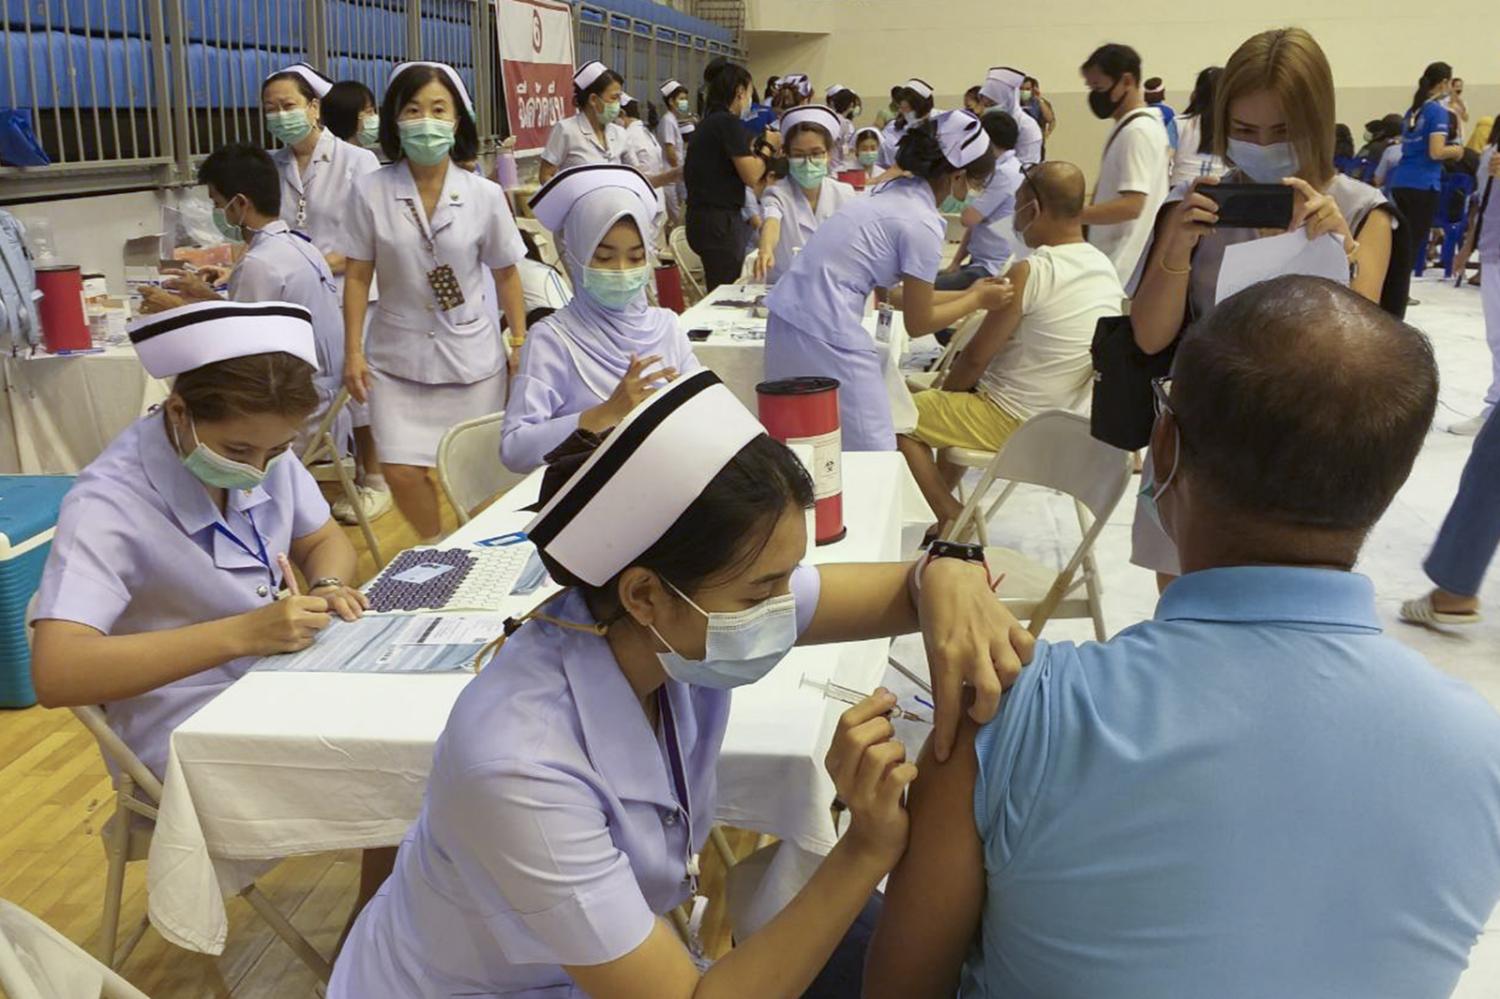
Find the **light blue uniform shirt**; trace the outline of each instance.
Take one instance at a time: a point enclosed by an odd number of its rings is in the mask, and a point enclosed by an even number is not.
[[[970,229],[968,248],[972,264],[983,267],[990,276],[998,274],[1011,256],[1012,250],[1006,234],[1013,231],[1010,222],[1014,215],[1016,194],[1024,178],[1023,165],[1014,150],[1006,152],[997,160],[993,174],[989,182],[970,207],[984,216],[983,221]]]
[[[979,946],[967,972],[964,995],[1021,999],[1161,999],[1165,997],[1367,999],[1447,996],[1500,892],[1500,717],[1478,693],[1380,632],[1370,580],[1347,572],[1283,567],[1240,567],[1186,574],[1167,589],[1152,620],[1126,630],[1106,644],[1039,644],[1035,657],[977,741],[976,823],[984,844],[987,890]]]
[[[338,958],[328,993],[332,999],[479,999],[584,999],[561,965],[593,966],[622,958],[646,940],[657,920],[690,895],[687,858],[702,848],[714,819],[717,792],[715,770],[729,714],[731,692],[667,681],[665,688],[677,730],[690,808],[679,807],[661,730],[654,731],[604,638],[533,620],[518,631],[459,697],[437,747],[421,814],[401,846],[393,873],[361,914]],[[821,590],[817,569],[802,566],[791,577],[800,634],[811,621]],[[592,624],[581,596],[573,591],[548,607],[549,616]]]

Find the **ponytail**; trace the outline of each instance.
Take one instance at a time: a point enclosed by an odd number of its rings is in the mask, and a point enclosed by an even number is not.
[[[705,69],[704,77],[705,85],[705,103],[708,110],[719,108],[727,109],[733,101],[736,93],[742,87],[748,90],[753,88],[753,79],[745,67],[719,57],[720,61],[716,64],[712,63]]]
[[[1426,67],[1420,79],[1410,108],[1406,117],[1409,127],[1415,127],[1416,113],[1426,103],[1433,88],[1443,81],[1452,78],[1452,66],[1443,62],[1434,62]]]

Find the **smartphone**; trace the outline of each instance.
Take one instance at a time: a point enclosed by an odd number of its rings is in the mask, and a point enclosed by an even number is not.
[[[1223,183],[1215,185],[1202,185],[1196,190],[1218,205],[1218,227],[1287,229],[1291,224],[1293,209],[1293,192],[1291,187],[1281,184],[1237,183]]]
[[[694,328],[687,331],[687,336],[691,342],[705,342],[712,334],[712,329],[708,328]]]

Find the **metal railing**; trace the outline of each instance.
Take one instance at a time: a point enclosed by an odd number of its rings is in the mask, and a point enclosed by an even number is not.
[[[456,66],[472,93],[484,149],[490,152],[506,133],[493,0],[0,0],[0,45],[4,45],[0,107],[25,116],[50,165],[22,167],[0,165],[0,202],[193,183],[196,161],[226,141],[269,143],[258,101],[261,81],[278,67],[305,60],[335,79],[358,79],[379,95],[396,63],[430,58]],[[668,7],[660,20],[623,15],[597,3],[574,2],[575,48],[578,60],[602,59],[623,76],[632,95],[660,106],[659,82],[674,77],[695,90],[707,61],[715,55],[742,56],[735,44],[671,27]]]

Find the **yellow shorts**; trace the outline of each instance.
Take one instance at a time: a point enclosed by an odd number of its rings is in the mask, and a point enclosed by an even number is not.
[[[953,446],[988,451],[998,451],[1023,421],[980,394],[971,392],[953,392],[941,390],[926,390],[913,395],[918,415],[917,426],[910,436],[934,448]]]

